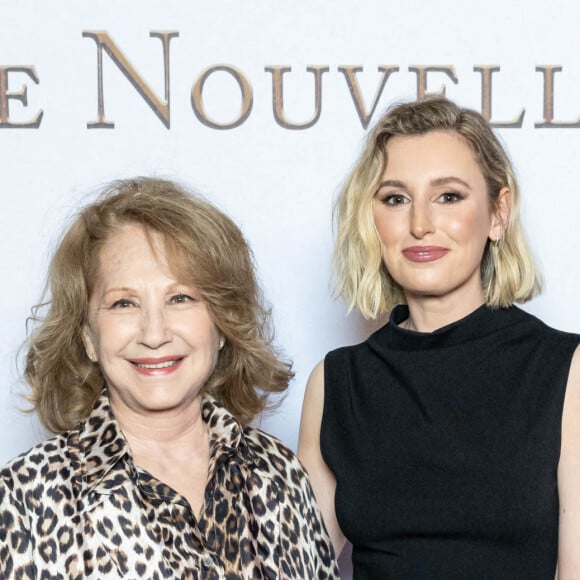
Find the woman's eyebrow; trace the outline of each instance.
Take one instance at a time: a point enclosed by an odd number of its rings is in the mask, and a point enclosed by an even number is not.
[[[441,186],[446,185],[450,183],[457,183],[461,184],[468,189],[471,190],[471,186],[467,182],[460,178],[456,176],[445,176],[434,179],[430,181],[430,185],[435,186]],[[399,188],[406,189],[406,185],[404,181],[393,179],[389,179],[381,182],[376,190],[378,190],[384,187],[394,187]]]
[[[439,186],[446,185],[453,182],[462,184],[466,188],[471,190],[471,186],[461,178],[454,176],[446,176],[448,177],[443,177],[435,179],[430,182],[432,186]]]
[[[406,187],[404,182],[399,180],[394,180],[390,179],[388,180],[383,181],[379,184],[378,189],[379,189],[386,186],[402,188]]]

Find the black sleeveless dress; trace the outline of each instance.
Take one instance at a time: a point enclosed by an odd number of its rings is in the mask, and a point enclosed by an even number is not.
[[[493,310],[483,306],[461,320],[431,333],[416,333],[396,326],[409,315],[406,305],[394,309],[390,322],[363,343],[329,352],[325,360],[325,397],[321,436],[322,455],[337,479],[335,506],[340,527],[353,546],[354,580],[554,580],[557,559],[558,515],[557,467],[560,453],[562,408],[571,359],[580,337],[551,329],[536,318],[515,307]]]

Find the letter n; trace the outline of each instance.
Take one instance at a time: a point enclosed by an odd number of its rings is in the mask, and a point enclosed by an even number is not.
[[[169,63],[169,45],[172,38],[180,36],[178,32],[174,31],[170,32],[154,31],[150,32],[150,37],[160,38],[163,46],[165,94],[165,100],[160,100],[135,69],[111,38],[107,32],[101,31],[83,31],[82,36],[92,38],[97,46],[98,90],[98,113],[97,120],[87,123],[87,128],[114,128],[114,123],[106,120],[104,110],[103,65],[102,54],[104,50],[112,60],[166,127],[170,129],[170,86]]]

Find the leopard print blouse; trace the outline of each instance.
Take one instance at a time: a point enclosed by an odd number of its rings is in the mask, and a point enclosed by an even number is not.
[[[0,578],[5,579],[175,579],[339,579],[332,548],[305,472],[291,451],[276,439],[252,427],[241,427],[233,417],[213,399],[206,397],[201,411],[209,429],[211,443],[210,464],[202,514],[197,521],[184,497],[134,465],[129,447],[112,414],[105,390],[89,418],[74,429],[42,443],[15,459],[0,472]]]

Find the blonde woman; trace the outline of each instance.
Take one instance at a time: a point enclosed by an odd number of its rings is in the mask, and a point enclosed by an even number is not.
[[[519,190],[509,158],[482,115],[439,97],[395,106],[377,123],[336,204],[337,235],[335,261],[338,294],[369,319],[390,310],[390,321],[362,344],[331,351],[310,376],[303,409],[299,454],[309,472],[337,553],[348,538],[353,546],[354,579],[439,580],[553,580],[558,565],[560,580],[580,579],[580,336],[556,331],[512,304],[529,300],[540,290],[539,278],[522,232],[519,214]]]

